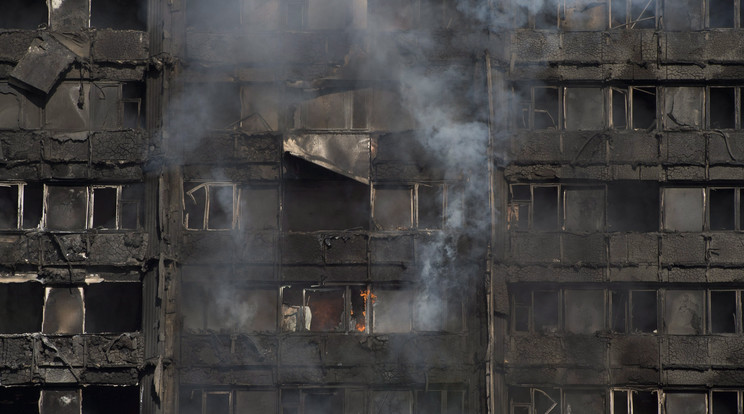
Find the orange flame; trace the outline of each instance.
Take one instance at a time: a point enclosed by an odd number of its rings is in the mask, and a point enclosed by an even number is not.
[[[360,332],[364,332],[366,328],[366,315],[367,301],[370,300],[373,305],[376,299],[376,295],[371,292],[368,287],[365,291],[361,291],[360,295],[363,299],[363,307],[362,316],[356,323],[355,329]],[[353,310],[352,313],[353,316]]]

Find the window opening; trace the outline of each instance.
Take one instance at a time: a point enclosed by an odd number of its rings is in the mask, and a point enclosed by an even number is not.
[[[533,112],[534,122],[533,120],[534,129],[558,129],[559,121],[559,91],[557,87],[533,87],[533,96],[534,108]],[[547,2],[552,3],[552,1]]]
[[[693,232],[703,231],[704,207],[705,190],[701,188],[664,188],[663,193],[663,217],[664,229],[668,231]]]
[[[6,413],[27,414],[39,414],[40,387],[0,387],[0,412]]]
[[[184,193],[185,212],[184,219],[186,228],[194,230],[228,230],[234,228],[237,220],[236,209],[236,200],[238,193],[235,184],[227,183],[197,183],[189,182],[184,184]]]
[[[623,89],[615,88],[610,88],[611,104],[611,113],[612,127],[616,129],[626,129],[628,126],[628,91]]]
[[[729,0],[708,0],[709,27],[714,28],[733,28],[735,23],[734,20],[736,13],[735,1]]]
[[[203,400],[204,407],[203,412],[213,414],[232,414],[232,393],[228,391],[224,392],[211,392],[205,392]]]
[[[611,311],[612,329],[617,332],[646,333],[657,333],[657,296],[656,291],[633,290],[629,291],[616,290],[611,292]]]
[[[41,283],[31,282],[26,282],[22,283],[4,283],[0,284],[0,334],[14,334],[38,332],[41,330],[42,320],[42,313],[44,298],[44,288]],[[2,404],[0,401],[0,408]]]
[[[88,187],[54,186],[46,186],[45,219],[46,224],[45,227],[51,230],[78,230],[86,228],[88,207]]]
[[[736,199],[735,201],[736,191],[732,188],[711,188],[709,191],[710,196],[709,201],[710,206],[709,213],[709,226],[710,230],[736,230]]]
[[[82,414],[130,414],[139,412],[140,408],[140,398],[139,387],[133,386],[87,386],[82,389]]]
[[[533,203],[532,204],[532,219],[533,229],[538,230],[558,230],[559,207],[558,202],[558,186],[553,186],[536,186],[532,188]]]
[[[737,291],[719,291],[715,290],[710,292],[710,310],[711,314],[710,319],[710,329],[712,333],[735,333],[740,322],[738,319],[739,312],[737,312]]]
[[[413,291],[406,289],[399,290],[387,289],[375,289],[376,298],[372,304],[373,327],[373,331],[377,333],[403,333],[410,332],[412,328],[411,304],[413,303]]]
[[[536,12],[534,16],[535,26],[536,29],[558,29],[558,11],[559,3],[552,0],[534,0],[536,4]]]
[[[704,297],[702,291],[675,290],[669,290],[665,292],[665,313],[664,318],[666,333],[684,335],[701,335],[704,331]]]
[[[559,328],[560,302],[558,291],[533,291],[533,320],[535,332],[557,332]]]
[[[3,12],[0,16],[0,28],[7,29],[19,29],[34,30],[47,23],[48,13],[45,0],[8,0],[3,3]]]
[[[564,290],[565,319],[565,327],[567,332],[577,334],[590,334],[604,329],[605,311],[604,290]]]
[[[563,103],[565,130],[600,130],[604,128],[605,106],[604,92],[602,88],[576,87],[568,87],[564,89]]]
[[[39,412],[43,414],[49,413],[60,414],[80,414],[81,410],[81,390],[60,390],[42,389],[39,404]]]
[[[564,213],[564,230],[582,232],[595,232],[604,230],[605,214],[605,192],[604,187],[564,187],[563,209]]]
[[[607,227],[609,231],[655,232],[659,230],[659,187],[658,182],[646,181],[629,181],[627,182],[614,182],[609,184],[607,188]]]
[[[140,283],[109,282],[89,285],[85,287],[85,329],[87,333],[128,332],[135,332],[140,330],[141,326],[142,298],[142,287]]]
[[[667,130],[699,130],[703,126],[704,88],[700,87],[668,87],[664,89],[664,128]]]
[[[391,391],[385,390],[383,391],[372,391],[371,396],[372,413],[409,414],[412,412],[412,399],[410,391]]]
[[[147,30],[147,0],[95,0],[91,2],[91,26],[97,28],[108,28],[118,30],[138,30],[143,31]]]
[[[678,413],[685,414],[706,413],[707,411],[707,394],[701,393],[664,392],[664,396],[665,408],[667,413]]]
[[[92,190],[92,199],[91,203],[93,207],[93,211],[91,228],[117,229],[118,215],[117,200],[119,191],[117,187],[94,187]]]
[[[656,127],[656,87],[630,87],[632,114],[632,128],[638,130],[654,130]]]
[[[736,128],[736,89],[732,87],[711,87],[709,90],[710,93],[709,98],[710,106],[709,110],[710,118],[710,127],[713,129],[732,129]]]
[[[45,334],[78,334],[83,333],[84,314],[83,297],[83,288],[75,287],[67,288],[47,288],[45,293],[46,297],[44,308],[42,331]]]
[[[738,414],[738,392],[734,391],[712,391],[711,395],[712,403],[712,414]]]

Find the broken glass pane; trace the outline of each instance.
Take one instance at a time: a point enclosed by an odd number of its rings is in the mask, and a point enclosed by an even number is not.
[[[711,333],[736,333],[737,314],[736,309],[736,291],[710,291],[711,321]]]
[[[19,185],[0,185],[0,229],[16,229],[18,226],[18,206],[19,202],[18,197]]]
[[[545,388],[541,389],[536,388],[533,389],[534,409],[534,414],[559,414],[560,410],[560,390],[556,389]]]
[[[375,301],[372,305],[373,313],[373,326],[374,332],[381,333],[403,333],[411,331],[411,305],[413,301],[412,292],[409,290],[385,290],[379,289],[375,291],[376,297]]]
[[[38,228],[41,222],[43,211],[43,185],[38,183],[24,185],[23,194],[24,199],[23,210],[23,228]]]
[[[113,229],[117,228],[117,188],[93,188],[93,228],[98,228]]]
[[[632,105],[632,129],[653,130],[656,126],[656,88],[652,87],[631,87]]]
[[[659,406],[657,393],[653,391],[632,391],[632,400],[633,414],[657,414],[659,409],[658,404]]]
[[[535,0],[536,5],[535,20],[535,29],[557,29],[558,25],[558,2],[554,2],[553,0]]]
[[[735,230],[735,189],[710,189],[710,225],[709,223],[710,230]]]
[[[627,395],[627,391],[613,391],[613,407],[612,414],[629,414],[630,411],[628,405],[629,403]]]
[[[665,188],[663,194],[663,205],[664,229],[670,231],[703,231],[703,201],[704,197],[702,188]]]
[[[654,232],[659,230],[659,191],[658,182],[652,181],[630,181],[626,182],[613,182],[608,185],[607,220],[608,231],[629,231]]]
[[[710,127],[716,129],[731,129],[735,128],[736,113],[735,92],[735,88],[730,88],[710,87]]]
[[[655,20],[656,12],[656,0],[628,0],[630,3],[630,18],[627,26],[631,29],[638,29],[655,28],[656,24]]]
[[[559,115],[559,95],[558,88],[554,87],[536,87],[533,89],[534,97],[534,129],[558,129]]]
[[[707,413],[707,395],[703,393],[684,393],[670,392],[665,394],[666,412],[668,413],[683,414],[702,414]]]
[[[604,205],[604,189],[593,187],[574,187],[565,189],[565,229],[569,231],[588,232],[594,232],[603,230],[604,226],[604,214],[605,210]]]
[[[87,333],[124,332],[135,332],[140,330],[141,326],[142,296],[142,285],[138,283],[111,282],[107,283],[89,284],[85,289],[85,329]]]
[[[565,298],[565,326],[567,332],[579,334],[590,334],[604,329],[604,290],[567,290],[564,292]]]
[[[440,185],[426,185],[422,184],[418,186],[418,227],[425,229],[438,229],[442,228],[443,222],[443,187]]]
[[[604,96],[601,88],[565,88],[565,124],[567,130],[600,130],[604,128]]]
[[[78,334],[83,333],[83,297],[82,288],[71,287],[69,288],[47,288],[43,320],[42,333],[47,334]]]
[[[184,194],[185,211],[184,218],[186,228],[191,229],[205,229],[205,219],[207,190],[205,184],[193,183],[184,183]]]
[[[87,202],[87,187],[48,186],[47,191],[46,220],[46,227],[52,230],[81,230],[86,228]]]
[[[88,386],[83,388],[82,393],[82,414],[130,414],[139,412],[140,402],[138,386]]]
[[[386,187],[375,187],[374,214],[374,219],[377,226],[382,230],[398,230],[411,229],[413,222],[412,207],[413,193],[413,189],[409,187],[398,188]]]
[[[703,102],[704,88],[700,87],[670,87],[665,89],[664,94],[664,125],[667,130],[696,130],[702,127]]]
[[[631,332],[655,333],[657,329],[657,295],[656,291],[631,291]]]
[[[703,324],[705,316],[703,305],[703,291],[679,291],[671,290],[666,292],[665,301],[665,311],[664,320],[667,333],[671,334],[692,335],[699,335],[703,333]]]

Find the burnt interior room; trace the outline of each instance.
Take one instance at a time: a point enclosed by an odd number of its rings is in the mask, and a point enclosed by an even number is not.
[[[744,277],[744,109],[744,0],[5,0],[0,11],[0,412],[28,414],[374,414],[744,414]]]

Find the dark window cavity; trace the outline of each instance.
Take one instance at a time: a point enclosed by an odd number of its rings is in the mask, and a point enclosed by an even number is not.
[[[737,291],[720,291],[714,290],[710,292],[710,319],[711,323],[710,330],[713,333],[735,333],[737,329],[739,311],[737,313]]]
[[[714,414],[738,414],[738,400],[736,391],[712,391],[712,406]]]
[[[579,87],[569,87],[564,89],[564,117],[566,130],[600,130],[604,128],[605,110],[604,112],[605,102],[603,89],[599,88]],[[592,7],[585,6],[591,9]]]
[[[711,188],[709,191],[709,226],[710,230],[736,230],[736,190],[732,188]]]
[[[39,410],[40,388],[36,387],[0,387],[0,412],[6,413],[27,414],[38,414]]]
[[[611,302],[612,300],[611,313],[612,329],[617,332],[630,332],[653,333],[657,332],[657,296],[656,291],[632,290],[628,291],[620,290],[611,292]]]
[[[650,232],[659,231],[659,187],[657,182],[641,181],[632,182],[615,182],[608,185],[607,218],[607,226],[609,231],[629,231]]]
[[[0,28],[5,29],[21,29],[32,30],[47,24],[48,11],[45,0],[7,0],[3,2],[3,11],[0,15]]]
[[[219,284],[184,283],[181,300],[186,305],[180,309],[184,318],[184,329],[188,331],[201,332],[208,331],[228,333],[267,332],[272,332],[276,330],[277,313],[277,290],[256,286],[248,286],[225,281]]]
[[[558,230],[559,205],[558,204],[558,186],[536,186],[532,188],[533,201],[532,210],[533,229],[538,230]]]
[[[230,183],[187,183],[183,184],[185,193],[184,198],[185,206],[184,223],[187,229],[206,230],[228,230],[234,228],[237,223],[236,207],[237,189],[235,185]]]
[[[708,0],[709,27],[714,28],[734,28],[734,20],[736,13],[735,6],[735,2],[730,0]]]
[[[91,26],[97,28],[107,28],[119,30],[138,30],[143,31],[147,30],[147,0],[91,0]]]
[[[652,130],[656,128],[656,88],[652,87],[630,87],[631,103],[632,129],[641,130]]]
[[[605,318],[604,311],[605,307],[604,290],[564,290],[564,296],[565,318],[565,330],[570,333],[581,334],[590,334],[604,329],[604,322]]]
[[[47,186],[46,227],[51,230],[78,230],[86,228],[87,205],[88,197],[87,187],[51,186]]]
[[[79,389],[75,390],[66,390],[62,389],[58,390],[49,390],[45,389],[41,391],[41,397],[39,403],[39,412],[43,414],[49,413],[60,414],[80,414],[81,410],[81,392]]]
[[[82,389],[82,414],[127,414],[138,413],[140,409],[140,398],[139,387],[129,386],[117,387],[91,386]]]
[[[58,288],[47,288],[43,319],[42,333],[49,334],[78,334],[83,333],[83,289],[76,287],[60,287]]]
[[[710,106],[709,112],[710,114],[710,129],[734,129],[736,126],[736,88],[730,87],[711,87],[709,96]]]
[[[142,288],[140,283],[111,283],[91,284],[85,288],[85,329],[86,333],[132,332],[139,331],[141,326],[142,294]]]
[[[0,334],[14,334],[38,332],[41,330],[42,320],[42,312],[44,300],[44,288],[40,283],[30,282],[23,283],[4,283],[0,284]]]

